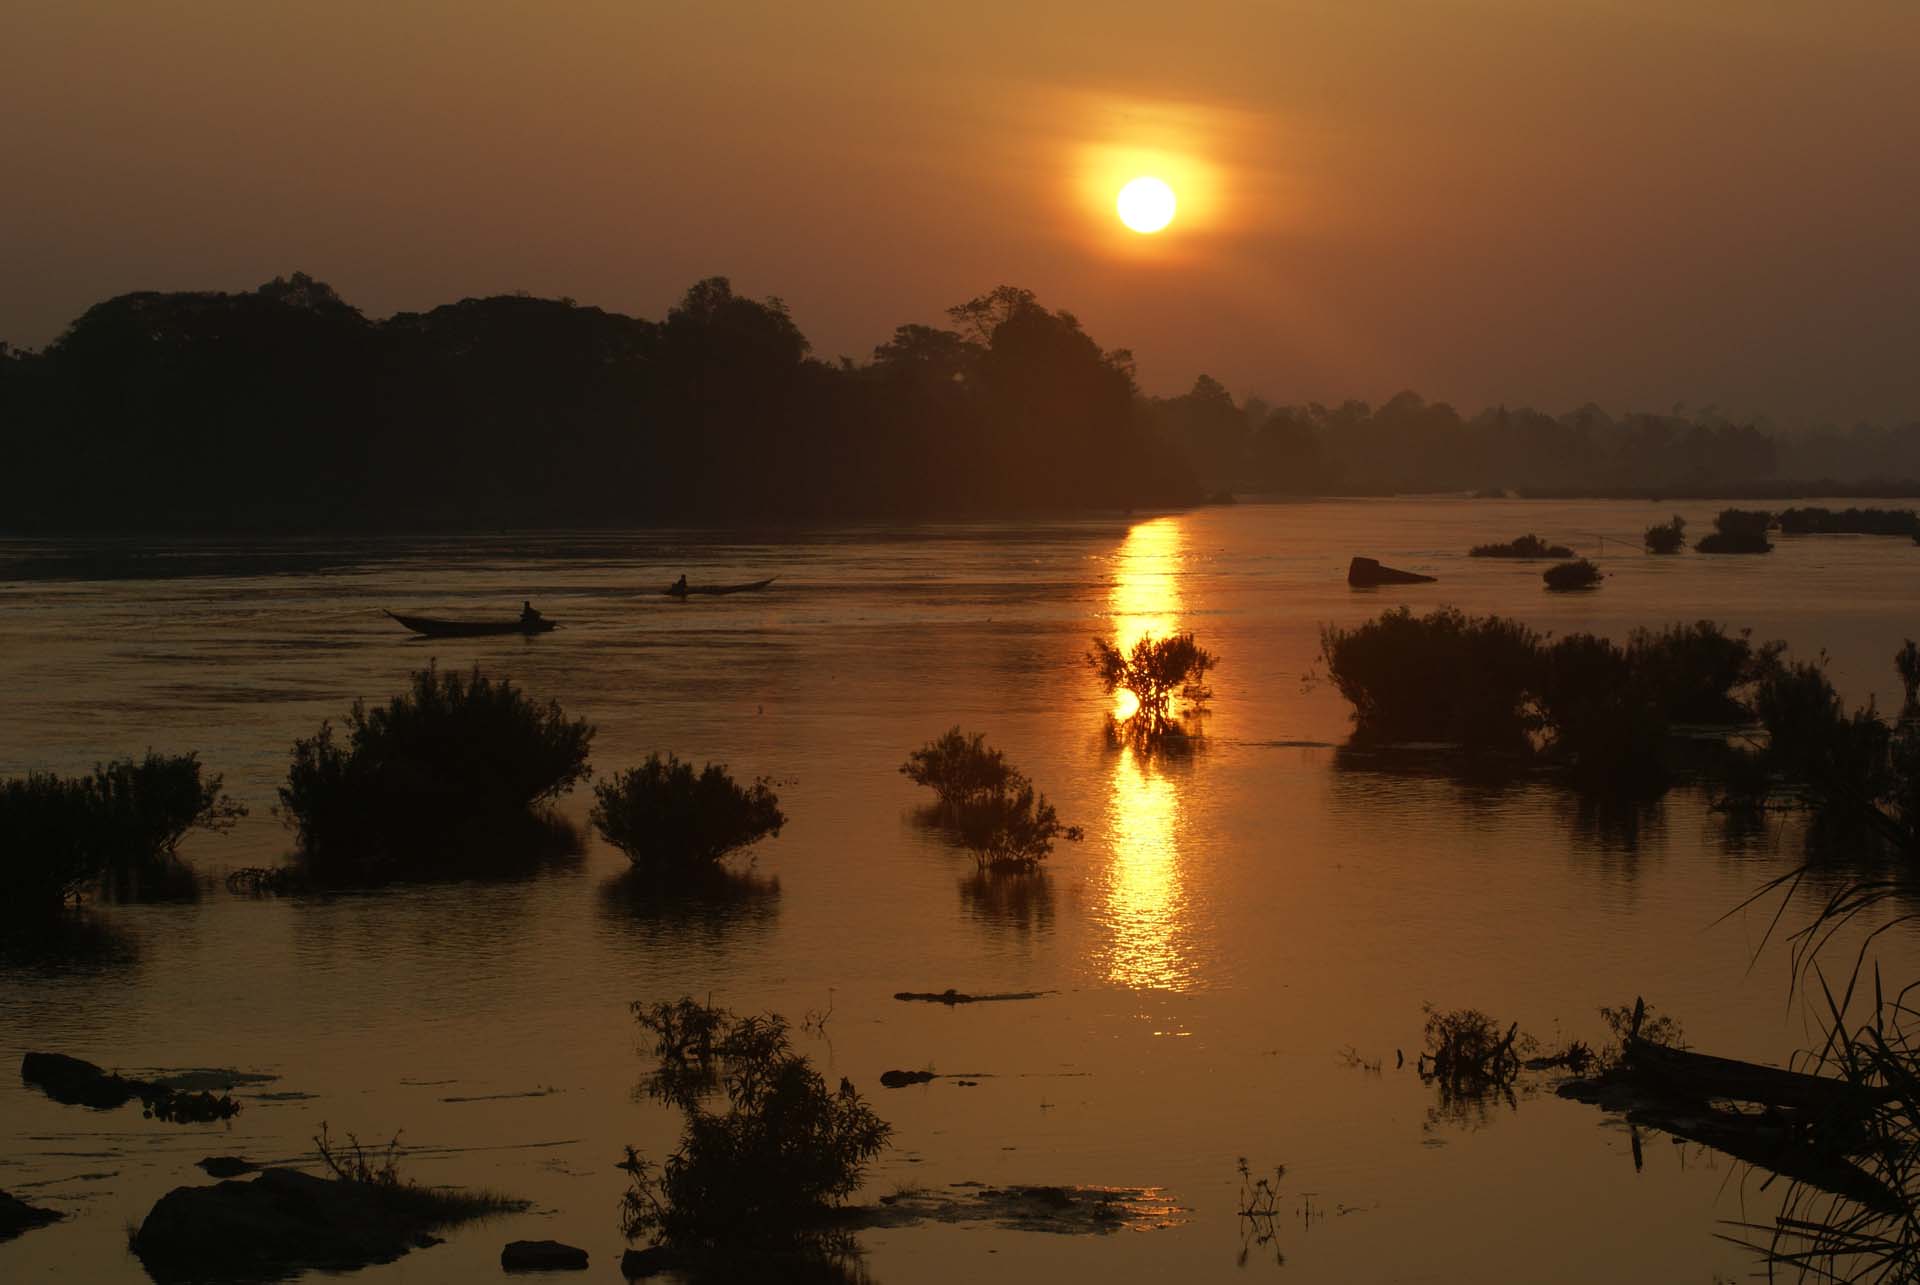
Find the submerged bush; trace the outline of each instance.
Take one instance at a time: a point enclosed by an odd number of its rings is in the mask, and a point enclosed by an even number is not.
[[[1489,544],[1474,546],[1468,556],[1477,557],[1527,559],[1570,559],[1575,556],[1572,549],[1562,545],[1547,544],[1534,534],[1530,533],[1504,544]]]
[[[939,738],[912,752],[898,770],[916,784],[933,789],[943,807],[956,810],[1005,786],[1012,772],[1000,751],[987,746],[982,732],[967,737],[956,724]]]
[[[596,787],[597,801],[589,819],[596,829],[641,868],[659,871],[708,869],[728,854],[770,835],[777,837],[786,820],[769,781],[761,778],[744,787],[735,782],[723,765],[708,763],[697,776],[689,763],[655,753],[640,766]]]
[[[1726,509],[1715,517],[1715,532],[1701,539],[1695,547],[1699,553],[1769,553],[1773,547],[1766,535],[1772,521],[1772,514],[1766,511]]]
[[[914,781],[935,790],[940,802],[927,819],[951,828],[960,841],[974,852],[982,870],[1033,869],[1051,853],[1055,839],[1078,840],[1083,836],[1079,827],[1062,825],[1055,809],[1024,774],[1009,765],[1001,751],[987,746],[983,734],[965,735],[957,726],[912,754],[899,770]]]
[[[632,1178],[620,1208],[621,1231],[629,1240],[645,1235],[674,1249],[693,1251],[789,1251],[822,1234],[831,1206],[860,1187],[866,1165],[886,1144],[892,1129],[864,1103],[848,1080],[832,1091],[806,1058],[792,1050],[785,1020],[775,1015],[742,1018],[687,998],[674,1003],[632,1006],[637,1021],[652,1034],[659,1071],[648,1081],[652,1095],[682,1109],[687,1120],[679,1148],[657,1167],[629,1146],[623,1166]],[[725,1111],[710,1110],[703,1100],[716,1089],[727,1099]]]
[[[1894,663],[1904,688],[1904,698],[1901,717],[1906,720],[1920,716],[1920,645],[1908,638],[1901,649],[1894,657]]]
[[[332,723],[324,723],[314,737],[296,741],[286,784],[278,790],[287,822],[297,830],[308,871],[326,881],[370,881],[472,871],[476,862],[490,866],[523,861],[529,852],[551,847],[557,833],[534,816],[535,807],[559,797],[589,775],[588,748],[595,730],[585,721],[568,720],[556,702],[539,705],[506,680],[494,681],[475,668],[468,676],[431,667],[414,673],[409,691],[372,710],[357,700],[346,715],[346,745],[338,743]]]
[[[1537,700],[1552,747],[1567,757],[1576,773],[1588,784],[1622,786],[1653,784],[1664,780],[1668,720],[1627,650],[1588,633],[1565,637],[1544,650]]]
[[[1138,736],[1152,740],[1177,729],[1172,700],[1177,696],[1186,701],[1190,709],[1202,706],[1211,696],[1204,677],[1217,664],[1214,656],[1196,644],[1192,632],[1159,638],[1144,635],[1126,652],[1117,645],[1096,637],[1086,659],[1109,695],[1124,689],[1136,701],[1136,709],[1125,721]]]
[[[1668,522],[1648,527],[1643,537],[1646,548],[1654,554],[1675,554],[1684,546],[1685,519],[1677,514],[1671,517]]]
[[[1373,741],[1443,741],[1474,747],[1520,748],[1538,723],[1531,700],[1539,669],[1540,636],[1522,624],[1496,616],[1469,617],[1455,607],[1441,607],[1417,618],[1404,605],[1356,627],[1322,626],[1320,656],[1338,690],[1353,706],[1356,738]]]
[[[8,883],[7,910],[12,913],[39,913],[62,906],[108,873],[128,874],[171,861],[180,840],[192,829],[225,830],[247,811],[223,793],[221,775],[204,772],[195,754],[169,756],[150,752],[141,760],[123,759],[97,765],[93,773],[72,779],[39,772],[0,783],[0,874]]]
[[[1743,722],[1752,714],[1734,693],[1752,682],[1784,644],[1769,644],[1756,650],[1745,631],[1731,635],[1715,622],[1702,620],[1689,625],[1673,624],[1659,630],[1636,628],[1630,636],[1627,650],[1630,667],[1665,717],[1674,722],[1709,724]]]
[[[1603,576],[1599,567],[1587,559],[1558,563],[1542,574],[1547,589],[1555,591],[1569,591],[1597,587]]]

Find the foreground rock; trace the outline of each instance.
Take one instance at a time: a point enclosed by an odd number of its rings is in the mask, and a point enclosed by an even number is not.
[[[496,1199],[466,1196],[402,1184],[363,1183],[321,1178],[294,1170],[269,1168],[251,1180],[176,1188],[163,1196],[131,1238],[131,1248],[157,1280],[175,1280],[282,1272],[296,1268],[351,1269],[394,1260],[410,1250],[439,1242],[427,1234],[431,1228],[520,1206]]]
[[[589,1264],[588,1251],[553,1240],[529,1241],[509,1242],[501,1252],[501,1266],[506,1271],[585,1270]]]
[[[1350,562],[1348,574],[1348,585],[1356,587],[1371,587],[1394,584],[1433,583],[1436,577],[1409,572],[1384,566],[1375,559],[1355,556]]]
[[[63,1216],[56,1212],[32,1206],[0,1190],[0,1241],[9,1240],[29,1230],[61,1220]]]

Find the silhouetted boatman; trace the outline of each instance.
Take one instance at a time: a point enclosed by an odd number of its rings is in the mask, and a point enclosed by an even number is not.
[[[529,626],[537,624],[543,619],[541,613],[531,607],[530,600],[523,600],[523,610],[519,622],[524,626]]]

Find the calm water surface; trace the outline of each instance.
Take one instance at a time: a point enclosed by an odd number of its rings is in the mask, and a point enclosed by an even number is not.
[[[230,835],[192,837],[182,853],[205,875],[284,859],[289,837],[270,810],[291,742],[358,697],[383,700],[429,659],[502,673],[598,724],[593,761],[605,774],[661,749],[779,778],[790,827],[757,851],[758,887],[727,903],[665,908],[620,895],[623,856],[594,839],[582,864],[526,881],[253,901],[211,885],[190,903],[98,907],[89,939],[68,961],[0,964],[0,1052],[55,1048],[121,1068],[227,1066],[277,1075],[229,1126],[182,1127],[58,1106],[0,1075],[0,1186],[75,1216],[0,1247],[0,1279],[144,1280],[121,1233],[207,1154],[300,1158],[321,1121],[367,1138],[404,1130],[408,1172],[426,1181],[496,1186],[535,1201],[535,1212],[453,1232],[447,1244],[363,1273],[370,1282],[492,1277],[503,1240],[553,1237],[589,1248],[600,1278],[613,1275],[621,1144],[669,1151],[678,1117],[634,1094],[643,1066],[627,1003],[694,993],[742,1010],[831,1011],[823,1035],[796,1036],[829,1077],[851,1076],[897,1130],[868,1192],[959,1182],[1160,1185],[1187,1211],[1178,1227],[1095,1239],[937,1226],[864,1236],[876,1281],[1250,1279],[1448,1282],[1496,1271],[1526,1279],[1710,1281],[1750,1265],[1713,1235],[1722,1219],[1769,1215],[1777,1196],[1724,1158],[1656,1139],[1636,1173],[1626,1130],[1549,1093],[1455,1118],[1394,1057],[1419,1047],[1423,1003],[1479,1007],[1544,1035],[1602,1036],[1594,1008],[1646,994],[1713,1052],[1784,1060],[1808,1035],[1778,947],[1755,955],[1770,909],[1720,918],[1794,857],[1793,841],[1769,834],[1736,842],[1691,791],[1629,815],[1597,814],[1546,784],[1490,788],[1336,762],[1347,707],[1314,673],[1318,630],[1404,602],[1506,612],[1560,633],[1710,618],[1827,653],[1844,694],[1898,705],[1890,656],[1918,625],[1920,549],[1886,538],[1783,539],[1770,558],[1647,558],[1627,545],[1666,505],[1402,500],[1246,505],[1143,520],[852,530],[778,541],[658,534],[246,544],[0,542],[0,773],[86,770],[98,756],[194,748],[254,814]],[[969,859],[911,823],[919,795],[895,770],[907,751],[956,722],[987,732],[1088,833],[1035,880],[979,881]],[[1091,635],[1191,629],[1221,658],[1205,750],[1186,761],[1142,763],[1101,738],[1105,702],[1080,660]],[[1603,553],[1611,577],[1597,594],[1547,595],[1536,564],[1467,560],[1467,546],[1528,531]],[[528,596],[566,628],[541,638],[411,642],[379,609],[506,614]],[[1235,1161],[1288,1166],[1279,1239],[1239,1267]],[[1440,575],[1439,585],[1356,593],[1342,579],[1354,552]],[[780,575],[771,593],[682,604],[656,591],[682,569],[695,581]],[[1040,1001],[945,1008],[894,1002],[895,990],[1049,991]],[[977,1086],[878,1087],[893,1067],[983,1073]],[[1891,978],[1920,977],[1912,935],[1882,945]],[[1715,505],[1680,509],[1700,529]]]

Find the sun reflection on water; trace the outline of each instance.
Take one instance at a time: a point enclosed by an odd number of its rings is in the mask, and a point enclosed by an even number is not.
[[[1181,945],[1189,915],[1178,842],[1183,806],[1174,780],[1130,749],[1123,749],[1114,757],[1107,822],[1113,852],[1102,890],[1104,912],[1112,937],[1105,963],[1108,981],[1133,988],[1186,989],[1192,971]],[[1183,606],[1178,574],[1186,549],[1180,518],[1163,517],[1134,525],[1116,554],[1109,603],[1112,630],[1123,651],[1146,635],[1164,635],[1178,627]],[[1124,693],[1113,711],[1118,718],[1131,713],[1132,697]]]

